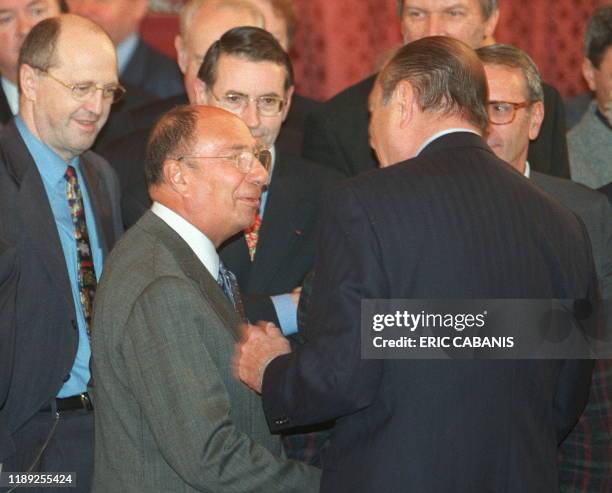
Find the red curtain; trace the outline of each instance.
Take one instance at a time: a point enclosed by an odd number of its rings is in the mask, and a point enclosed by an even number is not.
[[[395,0],[294,0],[297,13],[298,25],[292,53],[299,90],[305,95],[318,99],[325,99],[374,72],[387,54],[401,43],[401,38]],[[501,17],[495,37],[500,42],[514,44],[528,52],[538,65],[545,81],[552,83],[566,97],[586,90],[581,74],[583,34],[586,21],[597,5],[611,2],[607,0],[500,0]],[[178,27],[176,17],[153,14],[146,19],[142,29],[144,37],[163,51],[174,57],[173,39]]]

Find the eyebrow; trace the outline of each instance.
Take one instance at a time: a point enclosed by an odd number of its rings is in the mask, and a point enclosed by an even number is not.
[[[240,91],[230,89],[225,91],[224,95],[231,94],[242,96],[249,97],[251,96]],[[271,92],[264,94],[255,97],[258,97],[256,98],[267,97],[273,97],[282,98],[282,96],[275,92]]]

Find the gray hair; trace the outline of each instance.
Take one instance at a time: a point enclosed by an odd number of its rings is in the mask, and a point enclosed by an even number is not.
[[[612,5],[607,6],[603,6],[595,10],[588,22],[585,34],[584,45],[584,54],[591,62],[595,68],[599,68],[604,55],[607,50],[612,44]]]
[[[263,28],[265,24],[264,18],[260,10],[247,0],[188,0],[181,9],[179,15],[180,35],[185,38],[190,29],[193,18],[202,7],[209,4],[214,6],[218,9],[229,8],[227,9],[242,10],[248,12],[256,22],[258,26]]]
[[[521,70],[526,80],[528,92],[528,98],[530,102],[544,101],[544,95],[540,73],[536,65],[529,55],[520,49],[510,45],[504,44],[495,44],[477,49],[476,52],[483,63],[486,64],[500,65]]]
[[[498,0],[479,0],[483,17],[485,20],[490,18],[493,13],[498,9]],[[403,13],[405,0],[397,0],[398,12],[401,19],[403,17]]]
[[[409,43],[398,50],[392,59],[379,74],[378,81],[382,90],[382,102],[387,104],[399,83],[404,80],[409,82],[416,95],[416,100],[420,110],[445,115],[458,115],[482,131],[488,126],[488,114],[486,108],[488,97],[488,87],[485,72],[482,64],[472,49],[462,42],[453,38],[441,36],[431,36]]]

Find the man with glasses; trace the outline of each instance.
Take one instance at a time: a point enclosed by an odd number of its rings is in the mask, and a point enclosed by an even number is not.
[[[601,297],[609,303],[612,296],[612,209],[604,195],[568,180],[545,175],[532,170],[532,162],[527,160],[529,142],[537,137],[542,122],[544,109],[542,85],[537,68],[527,54],[514,47],[506,45],[495,45],[481,48],[477,52],[485,67],[489,88],[489,100],[488,109],[490,122],[487,141],[497,156],[504,160],[538,187],[545,191],[581,218],[585,225],[591,242]],[[612,365],[610,360],[598,360],[595,367],[587,406],[579,422],[560,447],[560,479],[563,491],[597,492],[610,490],[612,473],[612,461],[609,455],[610,427],[612,420]]]
[[[16,295],[17,333],[13,374],[3,411],[13,452],[4,462],[4,472],[76,472],[76,491],[89,491],[93,462],[93,405],[88,392],[90,381],[90,345],[92,305],[105,257],[121,233],[118,182],[108,163],[88,150],[108,117],[111,105],[124,93],[118,82],[116,57],[113,43],[100,27],[84,18],[66,15],[43,20],[32,29],[22,45],[19,59],[20,113],[0,132],[0,235],[15,249],[20,265],[20,278]]]
[[[60,14],[60,2],[56,0],[0,0],[0,126],[7,123],[19,110],[18,79],[18,56],[21,45],[32,27],[42,20]]]
[[[323,190],[337,178],[332,172],[292,153],[288,143],[276,140],[282,125],[290,109],[293,86],[293,70],[288,56],[271,34],[259,28],[241,27],[230,30],[211,46],[203,61],[195,87],[197,103],[223,108],[239,116],[246,124],[259,145],[270,150],[272,156],[270,185],[264,194],[254,223],[242,234],[237,235],[220,249],[221,258],[236,275],[242,291],[249,295],[249,315],[252,320],[268,320],[280,323],[285,335],[297,331],[296,313],[297,293],[287,294],[301,286],[304,278],[312,266],[314,253],[314,225],[320,198]]]
[[[348,88],[328,101],[319,112],[314,113],[306,121],[304,135],[304,155],[322,164],[336,168],[349,177],[376,167],[378,163],[368,144],[368,122],[367,99],[376,78],[372,76]],[[500,15],[497,0],[398,0],[398,10],[404,42],[409,43],[424,37],[439,35],[452,37],[464,42],[476,50],[492,37]],[[538,170],[551,175],[569,177],[569,168],[563,105],[560,95],[554,88],[545,85],[545,103],[547,110],[539,138],[530,144],[529,155]]]
[[[93,337],[96,424],[94,492],[177,492],[181,491],[232,492],[318,492],[320,471],[297,462],[283,460],[280,439],[269,432],[259,397],[238,383],[231,370],[233,348],[240,336],[240,324],[244,319],[240,295],[231,272],[222,264],[216,251],[226,240],[248,227],[254,220],[268,175],[263,165],[267,157],[240,118],[220,109],[201,106],[179,106],[163,116],[152,132],[148,146],[145,173],[153,206],[124,237],[111,255],[97,296]],[[279,333],[273,326],[265,326],[265,331]]]

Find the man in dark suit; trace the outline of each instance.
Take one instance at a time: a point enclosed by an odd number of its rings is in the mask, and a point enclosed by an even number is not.
[[[348,176],[353,176],[377,166],[377,161],[367,143],[368,113],[367,99],[376,78],[372,76],[345,90],[324,104],[321,110],[313,114],[306,120],[304,138],[304,155],[322,164],[332,166]],[[465,42],[474,48],[481,46],[485,39],[490,38],[498,21],[499,13],[497,0],[398,0],[403,36],[406,43],[428,36],[441,35],[453,37]],[[545,97],[546,115],[539,138],[530,144],[529,158],[539,172],[569,178],[569,173],[563,103],[559,94],[554,88],[545,85]]]
[[[93,491],[103,493],[112,491],[151,492],[318,492],[320,471],[299,463],[282,459],[281,441],[269,432],[259,398],[242,386],[232,374],[230,361],[240,332],[240,296],[233,277],[223,266],[216,251],[223,241],[252,224],[268,174],[262,165],[266,151],[260,152],[250,132],[240,119],[221,109],[199,106],[180,106],[164,116],[153,131],[147,154],[146,174],[154,205],[124,237],[110,257],[97,298],[93,338],[96,415],[96,465]]]
[[[322,492],[395,492],[518,491],[529,493],[557,490],[556,446],[573,426],[586,402],[592,362],[572,360],[457,360],[363,359],[361,353],[361,301],[365,299],[530,298],[587,298],[596,295],[596,279],[586,231],[574,216],[499,160],[481,138],[488,122],[486,106],[487,88],[484,71],[475,53],[463,43],[448,37],[428,37],[402,47],[381,73],[370,99],[372,145],[383,167],[345,182],[335,190],[322,216],[306,342],[291,353],[283,354],[277,339],[283,337],[269,329],[252,329],[238,349],[236,368],[241,379],[263,395],[264,411],[273,431],[336,418],[330,449],[323,462]]]
[[[41,0],[34,2],[27,0],[0,0],[0,12],[5,20],[0,27],[0,127],[12,119],[13,115],[17,114],[19,109],[18,82],[18,54],[22,43],[29,31],[37,22],[60,13],[60,4],[58,0]]]
[[[325,168],[299,157],[287,134],[276,144],[280,129],[290,110],[294,87],[292,66],[288,56],[271,34],[259,28],[243,27],[230,30],[211,46],[205,57],[195,85],[197,102],[226,109],[241,117],[261,146],[271,150],[273,159],[270,185],[264,195],[257,221],[250,231],[234,236],[220,251],[223,260],[236,275],[242,291],[250,295],[261,295],[260,312],[248,314],[256,319],[280,321],[281,327],[287,334],[297,331],[295,315],[295,298],[287,294],[300,287],[307,272],[311,269],[314,256],[315,221],[322,191],[335,180],[336,176]]]
[[[513,168],[576,214],[585,224],[591,244],[602,299],[612,300],[612,209],[605,196],[586,187],[568,180],[542,174],[531,170],[531,161],[527,162],[527,151],[530,140],[537,137],[544,115],[543,95],[541,79],[537,68],[527,54],[516,48],[508,45],[495,45],[480,48],[477,52],[485,67],[489,88],[489,108],[490,123],[487,140],[496,155],[510,164]],[[612,361],[600,359],[596,364],[587,406],[579,422],[560,448],[560,478],[562,491],[600,492],[609,491],[612,487],[612,458],[609,453],[612,423]]]
[[[19,259],[20,277],[16,298],[17,332],[13,372],[8,395],[2,411],[15,452],[3,462],[5,471],[22,472],[76,471],[77,491],[89,491],[93,462],[93,413],[88,393],[90,348],[88,339],[93,299],[105,256],[121,233],[118,182],[113,170],[102,158],[88,151],[108,115],[112,101],[122,92],[117,77],[115,50],[111,41],[100,27],[85,18],[67,15],[44,20],[33,28],[23,44],[19,59],[20,113],[0,131],[0,235],[14,248]]]

